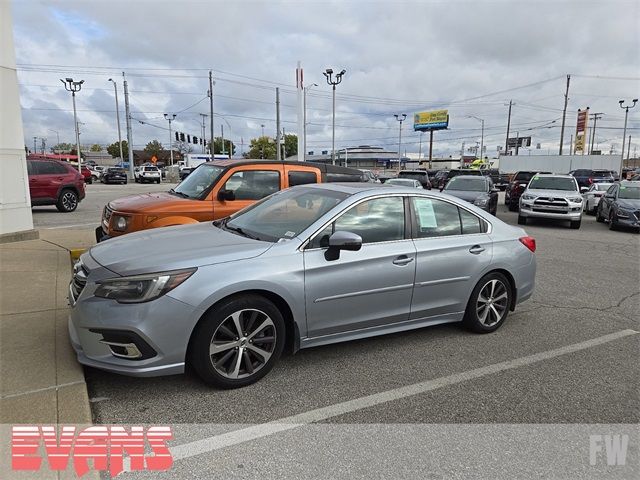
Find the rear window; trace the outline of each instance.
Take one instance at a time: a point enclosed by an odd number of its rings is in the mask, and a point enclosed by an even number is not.
[[[111,173],[125,173],[125,170],[121,168],[109,168],[108,172],[109,171]]]
[[[150,166],[152,167],[144,167],[144,170],[147,171],[158,171],[158,168],[156,167]]]
[[[593,177],[597,177],[599,178],[606,177],[610,177],[611,175],[612,174],[608,171],[604,170],[594,170],[593,173]]]
[[[303,171],[289,171],[288,175],[288,179],[289,187],[292,187],[298,185],[310,184],[317,183],[317,177],[315,172]]]

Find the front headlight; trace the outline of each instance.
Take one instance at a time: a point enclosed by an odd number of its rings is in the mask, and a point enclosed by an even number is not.
[[[535,200],[536,197],[532,195],[528,194],[524,194],[521,196],[522,200],[530,201],[531,200]]]
[[[619,207],[618,210],[617,215],[619,218],[628,219],[629,217],[633,212],[630,210],[625,209],[621,207]]]
[[[583,200],[582,197],[571,197],[567,199],[570,200],[568,201],[575,203],[582,203]]]
[[[141,303],[151,301],[167,293],[177,287],[191,276],[198,269],[190,269],[135,276],[110,279],[97,282],[98,285],[93,295],[97,297],[111,299],[115,300],[119,303]]]
[[[126,231],[128,227],[128,225],[129,217],[122,216],[118,215],[114,215],[112,221],[112,223],[114,230],[119,231]]]
[[[488,199],[485,197],[479,197],[475,199],[474,204],[474,205],[479,206],[486,206],[488,202]]]

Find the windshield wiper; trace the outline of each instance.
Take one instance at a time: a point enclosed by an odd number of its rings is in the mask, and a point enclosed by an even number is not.
[[[237,233],[248,238],[256,240],[260,240],[260,238],[256,236],[250,234],[246,232],[240,227],[229,226],[228,224],[224,224],[223,227],[224,229],[232,231]]]
[[[172,194],[180,196],[184,198],[191,198],[190,196],[182,192],[179,192],[177,191],[173,188],[172,187],[169,191],[170,194]]]

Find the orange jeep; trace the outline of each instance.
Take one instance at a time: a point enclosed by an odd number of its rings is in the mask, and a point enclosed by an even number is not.
[[[141,194],[128,196],[110,202],[104,207],[101,224],[96,230],[96,238],[98,242],[117,236],[146,229],[216,220],[226,217],[259,200],[282,189],[301,184],[328,182],[359,182],[365,179],[359,170],[338,166],[300,162],[279,162],[260,160],[241,160],[218,160],[201,164],[175,188],[166,192]]]

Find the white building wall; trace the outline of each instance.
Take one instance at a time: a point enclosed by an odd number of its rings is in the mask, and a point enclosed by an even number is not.
[[[32,230],[33,226],[24,143],[24,139],[16,68],[11,9],[11,2],[0,1],[0,235],[10,233]]]
[[[620,155],[520,155],[516,156],[501,156],[499,170],[505,173],[513,173],[520,170],[532,170],[549,171],[553,173],[562,174],[579,168],[590,169],[605,169],[618,171],[620,167]]]

